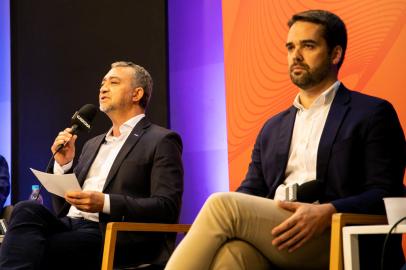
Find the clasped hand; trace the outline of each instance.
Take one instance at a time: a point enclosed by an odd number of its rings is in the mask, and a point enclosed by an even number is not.
[[[100,192],[92,191],[71,191],[73,192],[68,192],[65,194],[65,198],[67,202],[74,206],[79,210],[86,212],[94,213],[98,212],[102,212],[104,203],[104,194]]]
[[[287,249],[290,253],[302,246],[310,239],[323,233],[331,224],[331,217],[336,211],[333,205],[329,203],[327,204],[313,204],[296,202],[278,201],[277,200],[278,206],[289,211],[294,212],[292,215],[272,230],[272,234],[274,237],[272,244],[280,250]]]

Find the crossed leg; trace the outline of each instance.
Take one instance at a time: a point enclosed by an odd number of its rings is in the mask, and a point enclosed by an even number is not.
[[[328,269],[329,249],[329,231],[309,241],[299,249],[291,253],[285,250],[281,251],[271,244],[273,239],[271,232],[273,228],[289,217],[292,213],[278,207],[274,200],[233,192],[226,193],[216,193],[209,197],[193,224],[189,232],[176,249],[166,266],[167,270],[206,270],[220,264],[220,257],[226,257],[222,247],[226,247],[225,243],[239,239],[254,247],[274,266],[283,269]],[[246,260],[249,264],[256,263],[243,253],[251,254],[253,250],[245,251],[247,247],[239,242],[238,246],[244,246],[241,250],[241,261]],[[246,263],[241,263],[241,268],[236,267],[232,269],[245,269]],[[222,259],[221,265],[231,264]],[[232,247],[234,253],[240,248]]]

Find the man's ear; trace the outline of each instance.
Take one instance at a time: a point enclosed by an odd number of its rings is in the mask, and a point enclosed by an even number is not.
[[[331,55],[332,63],[332,64],[337,65],[340,61],[342,57],[343,50],[341,46],[337,45],[332,51]]]
[[[132,96],[132,100],[136,102],[139,102],[142,98],[144,95],[144,89],[141,87],[136,87],[133,91]]]

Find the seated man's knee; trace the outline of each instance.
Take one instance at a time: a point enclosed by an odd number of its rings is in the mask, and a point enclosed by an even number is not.
[[[31,218],[37,216],[40,212],[45,210],[43,205],[40,204],[36,202],[27,200],[28,201],[22,201],[16,204],[13,209],[10,220],[10,224],[11,223],[17,219],[23,218],[26,217]]]
[[[25,200],[25,201],[18,202],[14,207],[13,209],[13,213],[17,213],[22,210],[30,209],[32,211],[37,211],[41,208],[43,208],[44,207],[40,204],[34,201],[29,200]]]
[[[223,203],[227,203],[232,200],[235,196],[236,195],[232,192],[219,192],[211,194],[207,200],[206,204],[212,204]]]
[[[247,195],[238,193],[236,192],[219,192],[217,193],[213,193],[207,200],[203,208],[204,211],[209,209],[218,212],[220,211],[224,213],[231,212],[236,213],[239,211],[239,207],[244,203],[244,199],[245,199]]]

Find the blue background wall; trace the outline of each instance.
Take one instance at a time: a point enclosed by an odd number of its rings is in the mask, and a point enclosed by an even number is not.
[[[0,1],[0,154],[4,156],[9,163],[11,159],[11,86],[10,43],[10,15],[9,0]],[[9,198],[7,203],[9,203]]]

